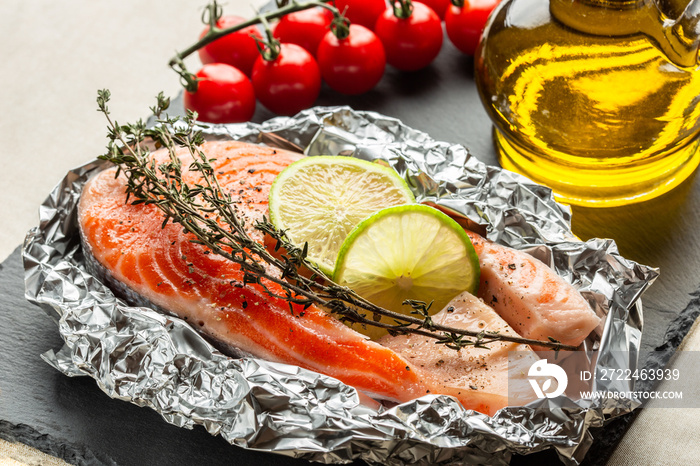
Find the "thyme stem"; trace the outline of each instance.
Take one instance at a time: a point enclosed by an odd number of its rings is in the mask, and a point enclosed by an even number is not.
[[[286,300],[294,313],[293,303],[306,307],[316,305],[328,310],[344,321],[381,327],[393,334],[416,334],[434,339],[450,348],[460,349],[468,345],[487,349],[487,344],[500,341],[534,345],[559,350],[576,350],[574,346],[564,345],[555,340],[543,341],[485,331],[471,331],[435,324],[428,314],[429,304],[412,301],[406,302],[420,318],[384,309],[363,298],[349,288],[336,284],[306,260],[306,248],[299,248],[289,242],[283,231],[278,230],[265,219],[253,226],[258,230],[272,237],[287,252],[280,257],[275,256],[263,245],[252,239],[237,213],[233,199],[220,185],[210,160],[200,147],[204,140],[191,113],[183,119],[177,118],[159,119],[170,102],[160,94],[153,110],[160,125],[149,129],[140,121],[132,125],[120,125],[110,117],[108,107],[109,91],[98,92],[98,107],[108,120],[109,136],[108,153],[100,158],[113,162],[127,177],[127,203],[132,196],[134,204],[153,204],[165,214],[163,228],[169,220],[180,225],[193,236],[192,241],[240,265],[244,284],[258,284],[269,296]],[[184,182],[182,162],[177,153],[177,146],[186,148],[193,160],[188,169],[199,174],[201,181],[191,186]],[[157,165],[145,144],[148,139],[165,148],[169,155],[169,162]],[[389,317],[395,321],[396,325],[376,321],[366,315],[377,315]],[[299,273],[300,267],[308,267],[313,273],[312,278]],[[282,294],[267,287],[272,282],[282,290]],[[280,274],[270,273],[263,264],[267,264]]]

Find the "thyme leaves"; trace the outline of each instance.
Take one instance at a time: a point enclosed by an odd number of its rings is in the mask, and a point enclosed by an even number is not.
[[[243,275],[243,284],[259,286],[269,296],[287,301],[291,313],[301,314],[312,304],[326,309],[343,322],[384,328],[392,335],[416,334],[434,339],[437,343],[456,350],[469,346],[488,348],[490,343],[502,341],[540,346],[556,350],[576,350],[553,339],[546,341],[529,339],[494,332],[465,330],[437,324],[431,319],[429,311],[431,303],[409,300],[403,303],[412,310],[407,314],[398,313],[377,306],[348,288],[336,284],[307,259],[307,246],[298,247],[290,242],[284,231],[279,230],[265,218],[252,225],[246,225],[236,206],[231,194],[222,189],[212,162],[202,148],[204,138],[195,114],[175,118],[164,116],[170,101],[160,93],[151,109],[159,124],[149,128],[142,120],[132,124],[121,125],[111,118],[108,106],[110,95],[108,90],[98,91],[98,109],[108,121],[108,138],[107,151],[101,158],[117,165],[117,175],[125,174],[127,203],[155,205],[163,214],[163,228],[170,222],[180,225],[192,241],[239,265]],[[249,231],[251,227],[272,239],[274,245],[273,252],[250,236]],[[168,151],[167,162],[157,163],[150,150],[158,148]],[[183,177],[186,172],[197,174],[198,181],[187,183]],[[189,165],[184,168],[181,154],[184,149]],[[380,321],[375,316],[385,316],[395,323]]]

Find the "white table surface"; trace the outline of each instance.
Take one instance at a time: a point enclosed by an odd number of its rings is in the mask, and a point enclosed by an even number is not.
[[[180,90],[179,77],[166,65],[176,50],[189,46],[202,30],[200,18],[205,1],[169,0],[138,1],[72,0],[63,1],[33,0],[25,1],[10,0],[0,3],[0,53],[4,69],[0,77],[0,140],[2,144],[0,155],[0,260],[4,258],[22,242],[26,231],[38,223],[38,206],[67,171],[103,153],[106,142],[106,121],[96,110],[95,98],[98,89],[107,88],[112,92],[111,111],[116,120],[126,122],[147,116],[158,92],[173,96]],[[225,12],[250,16],[254,9],[244,0],[229,0]],[[196,57],[188,62],[196,70],[199,63]]]

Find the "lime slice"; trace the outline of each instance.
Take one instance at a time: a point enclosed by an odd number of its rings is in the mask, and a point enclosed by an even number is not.
[[[433,303],[429,310],[430,315],[440,311],[450,300],[463,291],[474,293],[478,290],[480,269],[477,255],[469,238],[461,227],[453,219],[431,206],[416,204],[385,208],[361,222],[348,236],[339,253],[333,278],[338,284],[347,286],[378,306],[400,313],[409,314],[414,309],[401,303],[409,299]],[[364,328],[357,326],[357,330],[375,339],[387,333],[385,330],[372,326]],[[396,324],[393,319],[382,317],[381,322]]]
[[[308,243],[308,259],[317,264],[325,274],[332,275],[339,250],[349,232],[362,220],[382,208],[416,202],[414,197],[403,179],[392,169],[379,164],[345,156],[314,156],[304,158],[290,165],[279,174],[272,185],[269,197],[270,220],[278,228],[284,230],[292,243],[299,246]]]

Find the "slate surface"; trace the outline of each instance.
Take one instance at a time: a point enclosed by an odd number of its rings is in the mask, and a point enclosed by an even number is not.
[[[0,267],[0,437],[23,442],[65,459],[72,464],[164,465],[215,464],[309,464],[304,461],[240,449],[210,435],[200,428],[191,431],[168,425],[156,412],[107,398],[90,378],[68,378],[57,373],[40,359],[39,355],[49,349],[58,349],[62,344],[54,323],[42,310],[27,303],[23,296],[23,274],[19,252],[15,251]],[[661,268],[661,276],[643,297],[645,326],[642,347],[644,353],[662,344],[670,324],[677,318],[665,347],[671,352],[688,330],[700,308],[697,299],[690,301],[700,282],[700,214],[700,184],[691,179],[674,191],[653,201],[629,207],[601,210],[574,208],[574,230],[583,240],[593,236],[615,238],[624,257]],[[426,132],[435,139],[464,144],[479,159],[490,164],[497,164],[491,140],[491,126],[482,107],[474,85],[472,60],[463,56],[446,42],[437,61],[426,69],[413,73],[402,73],[389,69],[378,87],[365,95],[351,98],[323,89],[318,105],[350,105],[359,110],[372,110],[401,119],[407,125]],[[635,415],[633,414],[608,425],[599,433],[587,460],[587,464],[603,464]],[[551,464],[557,460],[551,452],[536,457],[514,458],[513,464]],[[259,122],[275,116],[260,106],[253,119]]]
[[[23,272],[19,248],[2,265],[0,272],[0,320],[0,437],[12,441],[20,441],[74,464],[134,465],[138,464],[159,465],[231,464],[233,458],[237,464],[280,465],[282,457],[267,453],[252,452],[230,445],[219,437],[213,437],[202,428],[191,430],[179,428],[166,423],[156,412],[125,402],[111,399],[99,389],[93,379],[86,377],[70,378],[62,375],[41,360],[40,354],[51,348],[58,349],[63,345],[54,322],[43,310],[27,302],[24,298]],[[306,461],[286,459],[284,464],[310,464]]]

